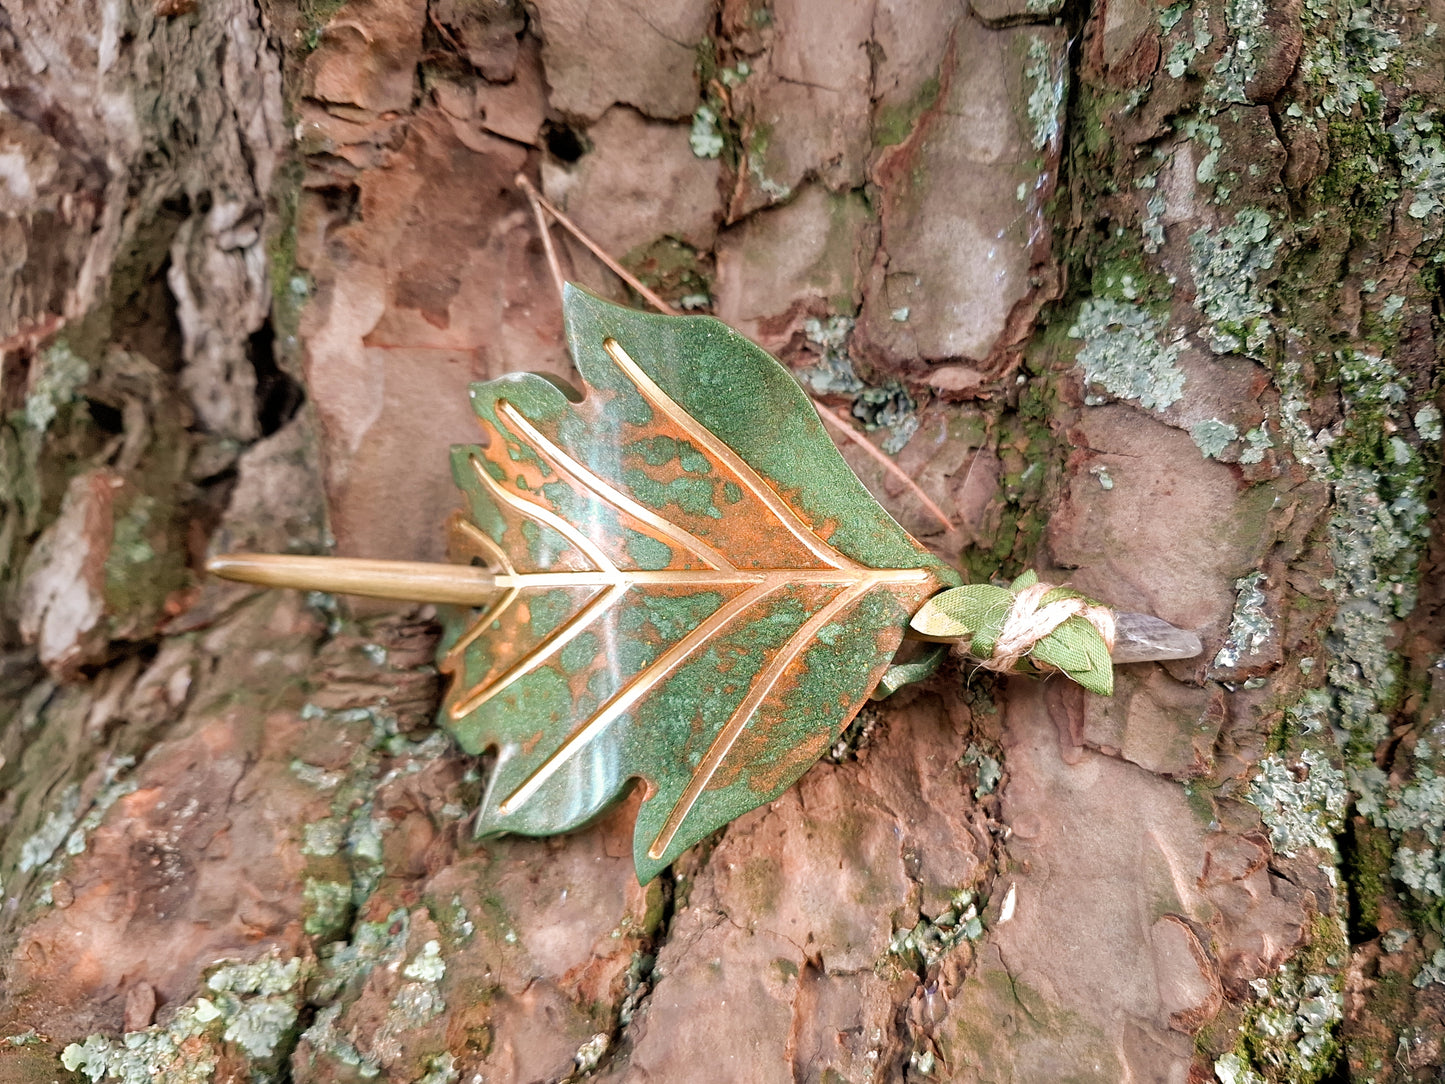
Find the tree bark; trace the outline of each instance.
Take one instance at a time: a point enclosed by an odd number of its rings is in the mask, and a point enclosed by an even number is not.
[[[1018,2],[515,0],[124,0],[90,4],[16,0],[0,11],[0,350],[0,886],[0,1079],[514,1081],[1427,1081],[1445,1067],[1445,731],[1441,543],[1431,532],[1441,467],[1440,309],[1445,169],[1441,4]],[[841,451],[902,525],[977,581],[1026,570],[1200,632],[1199,659],[1120,667],[1112,700],[1055,680],[995,679],[957,659],[926,684],[870,707],[801,782],[639,887],[630,862],[635,795],[572,836],[474,841],[469,826],[487,768],[436,729],[435,614],[220,584],[200,572],[206,553],[244,549],[441,560],[450,445],[475,441],[466,385],[523,369],[574,379],[554,288],[519,172],[673,305],[714,313],[780,357],[827,408],[842,411],[953,517],[950,530],[850,441]],[[559,231],[568,275],[619,300],[641,303]]]

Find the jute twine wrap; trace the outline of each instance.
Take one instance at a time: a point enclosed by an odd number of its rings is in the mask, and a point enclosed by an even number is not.
[[[985,669],[1000,672],[1011,672],[1039,641],[1072,617],[1084,617],[1099,632],[1111,655],[1114,647],[1116,631],[1114,616],[1110,609],[1076,597],[1057,600],[1041,606],[1042,597],[1056,589],[1055,585],[1040,582],[1021,590],[1015,597],[990,658],[979,664]]]

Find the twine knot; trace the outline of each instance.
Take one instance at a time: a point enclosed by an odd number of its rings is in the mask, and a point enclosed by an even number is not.
[[[1115,620],[1111,609],[1079,597],[1070,597],[1039,605],[1044,596],[1056,589],[1056,585],[1038,582],[1024,588],[1015,595],[990,657],[980,663],[982,668],[1003,673],[1011,672],[1030,653],[1037,643],[1072,617],[1083,617],[1098,631],[1111,655],[1116,635]],[[1038,659],[1032,659],[1034,665],[1041,665]]]

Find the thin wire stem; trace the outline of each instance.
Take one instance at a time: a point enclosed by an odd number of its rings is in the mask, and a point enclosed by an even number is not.
[[[636,291],[651,305],[660,312],[667,315],[680,315],[677,311],[615,260],[562,212],[547,200],[524,175],[518,175],[515,182],[527,197],[541,222],[543,211],[570,233],[614,273]],[[561,276],[553,256],[554,275]]]
[[[544,212],[565,229],[658,311],[667,315],[678,315],[677,311],[617,262],[579,227],[542,195],[525,175],[518,175],[515,182],[528,199],[537,218],[551,269],[560,295],[562,283],[561,271],[548,232]],[[953,521],[895,462],[844,421],[835,416],[822,404],[810,395],[820,417],[862,448],[915,495],[923,506],[938,519],[947,531],[957,530]]]
[[[527,197],[537,223],[539,233],[549,268],[560,301],[565,283],[565,278],[561,270],[558,257],[550,235],[550,231],[544,210],[544,202],[538,192],[523,175],[518,175],[515,182]]]
[[[813,398],[814,404],[818,411],[820,418],[863,449],[889,473],[899,480],[918,498],[921,504],[937,518],[947,531],[956,531],[956,526],[948,516],[897,463],[844,420]]]

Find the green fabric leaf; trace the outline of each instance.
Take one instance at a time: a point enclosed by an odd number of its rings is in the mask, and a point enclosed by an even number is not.
[[[452,616],[442,643],[442,668],[452,677],[442,720],[467,752],[496,752],[477,831],[545,835],[570,830],[593,818],[638,778],[648,788],[635,825],[634,854],[639,879],[646,882],[687,847],[735,817],[777,796],[828,749],[883,675],[914,610],[959,576],[905,533],[854,478],[793,378],[766,353],[713,318],[643,315],[568,286],[563,300],[569,344],[587,391],[580,401],[543,377],[523,373],[472,387],[473,403],[488,445],[454,449],[452,469],[469,505],[452,527],[455,555],[494,570],[501,595],[492,606]]]
[[[924,653],[916,660],[890,666],[869,698],[876,700],[883,700],[906,685],[927,679],[937,671],[948,650],[946,646],[940,644]]]
[[[1031,652],[1029,657],[1057,668],[1090,691],[1103,695],[1112,695],[1113,681],[1112,661],[1102,636],[1096,628],[1083,617],[1071,617],[1037,643]]]
[[[942,641],[964,641],[972,639],[976,645],[981,637],[992,645],[1001,630],[1014,597],[1009,589],[989,584],[975,584],[951,588],[926,601],[909,623],[912,628],[926,638]]]
[[[910,623],[915,632],[928,639],[967,644],[969,652],[980,660],[990,658],[1017,593],[1038,583],[1036,572],[1026,571],[1007,588],[986,584],[967,585],[946,590],[926,601]],[[1058,669],[1091,691],[1104,695],[1112,695],[1113,669],[1109,652],[1098,630],[1083,617],[1072,617],[1040,640],[1030,652],[1029,658]],[[1043,594],[1040,606],[1067,598],[1088,598],[1070,589],[1060,587]]]

